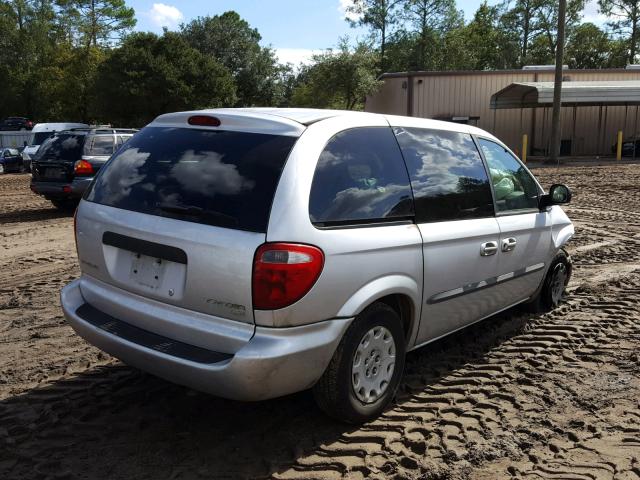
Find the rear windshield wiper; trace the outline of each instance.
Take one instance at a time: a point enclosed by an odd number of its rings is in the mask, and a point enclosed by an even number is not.
[[[164,212],[186,216],[197,217],[212,225],[231,226],[237,226],[238,222],[237,218],[220,212],[196,206],[184,206],[169,204],[158,204],[157,207]]]

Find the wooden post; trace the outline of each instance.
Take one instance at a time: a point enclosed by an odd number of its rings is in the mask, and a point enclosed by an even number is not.
[[[522,153],[521,158],[523,163],[526,163],[527,158],[528,138],[527,134],[525,132],[522,137]]]
[[[561,138],[561,127],[560,120],[561,98],[563,63],[563,59],[565,35],[565,28],[566,0],[559,0],[558,5],[558,22],[556,48],[556,58],[553,102],[551,136],[551,152],[548,161],[559,164],[559,158]]]

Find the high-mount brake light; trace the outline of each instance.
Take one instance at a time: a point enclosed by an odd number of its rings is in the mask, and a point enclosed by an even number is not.
[[[189,125],[198,126],[203,126],[216,127],[220,126],[221,122],[218,118],[210,116],[204,115],[196,115],[188,118]]]
[[[319,248],[308,245],[284,243],[265,243],[257,249],[254,260],[252,281],[253,303],[255,309],[264,310],[271,310],[283,308],[296,302],[309,292],[317,280],[323,268],[324,260],[324,254]]]
[[[75,162],[74,167],[74,174],[79,175],[92,175],[95,173],[93,167],[89,161],[82,159]]]

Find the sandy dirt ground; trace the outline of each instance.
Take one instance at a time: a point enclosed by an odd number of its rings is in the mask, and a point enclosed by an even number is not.
[[[276,478],[280,479],[337,478],[452,479],[640,479],[640,165],[535,170],[544,185],[563,181],[574,188],[574,201],[567,209],[578,232],[569,249],[576,266],[565,304],[549,314],[532,316],[515,309],[409,354],[405,377],[394,405],[381,418],[357,428],[329,421],[315,406],[309,392],[257,404],[226,401],[176,386],[128,367],[85,343],[66,325],[59,307],[58,293],[61,286],[78,275],[70,216],[61,214],[28,190],[28,175],[0,175],[0,479],[87,479]]]

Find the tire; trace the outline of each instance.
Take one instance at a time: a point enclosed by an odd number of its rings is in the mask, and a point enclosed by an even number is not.
[[[569,255],[562,248],[552,260],[540,291],[534,299],[525,305],[526,309],[530,312],[537,313],[543,313],[554,309],[561,303],[564,290],[570,279],[572,267]]]
[[[62,212],[72,212],[77,206],[77,202],[73,201],[74,200],[50,199],[51,203],[53,204],[55,208]]]
[[[0,164],[0,174],[4,174],[5,172],[5,168],[3,164]]]
[[[406,348],[401,319],[393,309],[384,303],[374,303],[356,317],[345,333],[331,361],[323,375],[313,388],[314,397],[320,409],[333,418],[347,423],[358,424],[378,417],[393,399],[401,379],[404,367]]]

